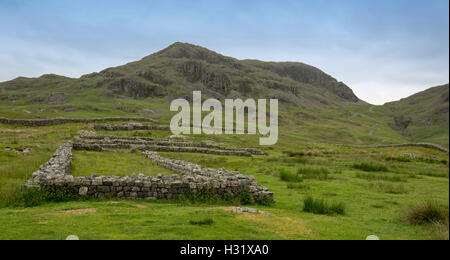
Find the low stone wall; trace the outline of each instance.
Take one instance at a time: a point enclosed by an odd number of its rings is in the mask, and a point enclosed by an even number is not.
[[[92,127],[94,130],[113,131],[122,131],[143,130],[153,130],[170,131],[170,126],[150,125],[127,125],[107,124],[97,124]]]
[[[82,143],[75,143],[74,148],[77,150],[82,150],[103,151],[107,149],[135,149],[143,151],[147,150],[165,152],[170,152],[193,153],[198,153],[220,155],[235,156],[250,157],[251,155],[248,151],[237,151],[217,150],[205,148],[195,147],[181,147],[171,146],[149,145],[142,145],[120,144],[102,144],[94,143],[90,144]]]
[[[69,141],[60,146],[56,151],[49,161],[42,165],[39,170],[33,173],[32,176],[33,179],[46,179],[56,177],[56,178],[65,176],[70,175],[71,164],[72,160],[72,152],[73,142]]]
[[[68,118],[46,119],[16,119],[0,118],[0,123],[5,124],[19,125],[26,126],[36,127],[43,126],[63,124],[70,123],[93,123],[98,122],[119,121],[128,121],[147,122],[160,123],[156,120],[147,118],[102,118],[84,119]]]
[[[253,176],[244,175],[236,171],[228,171],[224,168],[218,169],[204,167],[200,165],[194,164],[186,161],[170,159],[162,157],[154,152],[144,150],[143,155],[153,161],[158,165],[178,173],[184,176],[183,179],[189,181],[190,189],[195,189],[204,185],[219,190],[219,193],[224,194],[229,191],[235,196],[238,196],[244,187],[249,187],[252,196],[256,199],[267,196],[273,199],[273,193],[268,190],[268,188],[260,186]]]
[[[196,191],[212,191],[221,196],[230,196],[236,198],[240,196],[245,187],[249,188],[252,197],[256,200],[263,198],[273,199],[273,193],[269,192],[267,188],[260,186],[253,177],[240,174],[239,172],[230,172],[224,169],[214,169],[204,167],[183,161],[164,158],[156,154],[158,153],[146,151],[142,155],[160,165],[181,175],[164,176],[160,175],[156,177],[146,176],[140,174],[137,176],[126,177],[110,176],[103,176],[75,177],[70,174],[70,167],[72,159],[73,142],[66,142],[59,148],[48,162],[41,166],[39,170],[32,174],[32,178],[26,183],[25,188],[36,187],[42,189],[58,187],[69,189],[80,196],[85,196],[95,198],[117,198],[140,199],[174,199]]]
[[[104,149],[133,149],[146,150],[170,152],[181,152],[204,153],[222,155],[248,156],[255,155],[268,155],[268,154],[258,149],[252,148],[235,148],[225,147],[213,142],[207,141],[198,142],[188,141],[179,141],[173,140],[144,138],[134,137],[136,138],[113,136],[82,136],[78,137],[75,137],[75,148],[81,150],[96,150],[100,151]]]
[[[367,146],[365,147],[381,148],[400,147],[412,147],[410,146],[417,147],[421,147],[433,149],[441,151],[447,153],[449,153],[449,150],[445,148],[435,144],[427,143],[409,143],[405,144],[401,144],[383,145],[379,145]]]

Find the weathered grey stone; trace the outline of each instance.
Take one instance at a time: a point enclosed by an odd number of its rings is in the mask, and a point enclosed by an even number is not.
[[[83,196],[87,195],[88,191],[88,187],[81,187],[79,190],[79,195]]]

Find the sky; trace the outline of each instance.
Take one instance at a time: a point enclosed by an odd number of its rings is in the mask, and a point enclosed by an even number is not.
[[[19,76],[34,77],[51,73],[74,77],[137,60],[162,49],[177,41],[195,44],[238,59],[257,59],[267,61],[296,61],[313,65],[352,88],[358,97],[372,104],[379,104],[400,99],[434,86],[449,83],[449,0],[279,0],[275,1],[257,0],[159,0],[122,0],[0,0],[0,81],[7,81]]]

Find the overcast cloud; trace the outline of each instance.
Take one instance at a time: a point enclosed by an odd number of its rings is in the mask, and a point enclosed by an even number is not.
[[[449,83],[449,0],[399,0],[363,1],[359,0],[279,1],[135,1],[39,0],[1,0],[0,5],[0,81],[10,80],[20,76],[35,77],[48,73],[52,73],[74,77],[137,60],[166,47],[176,41],[187,42],[200,45],[223,54],[241,59],[249,58],[270,61],[299,61],[315,66],[350,86],[361,99],[376,104],[397,100],[433,86]]]

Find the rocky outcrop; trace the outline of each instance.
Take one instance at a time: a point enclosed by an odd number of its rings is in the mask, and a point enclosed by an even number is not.
[[[262,84],[266,87],[271,89],[280,90],[284,92],[289,92],[295,95],[298,95],[298,88],[294,86],[289,86],[276,81],[264,81]]]
[[[137,73],[138,75],[139,76],[144,78],[154,83],[164,86],[170,85],[172,82],[172,81],[164,77],[164,76],[157,72],[152,70],[148,70],[146,71],[142,71]]]
[[[408,117],[401,115],[402,116],[395,117],[393,118],[394,122],[394,128],[401,130],[406,130],[411,123],[412,123],[412,119]]]
[[[65,97],[64,93],[59,93],[55,94],[50,94],[48,98],[47,104],[50,105],[61,105],[67,103],[67,101]]]
[[[114,90],[114,94],[121,94],[130,97],[134,99],[141,99],[146,98],[150,96],[164,96],[165,92],[164,88],[158,85],[153,85],[148,83],[136,81],[136,80],[128,78],[121,78],[113,81],[109,84],[108,88]]]
[[[206,86],[207,88],[212,89],[222,94],[226,94],[230,92],[232,83],[230,78],[227,74],[208,71],[202,63],[194,61],[190,61],[185,63],[177,69],[187,78],[187,80],[192,83],[200,82]]]

